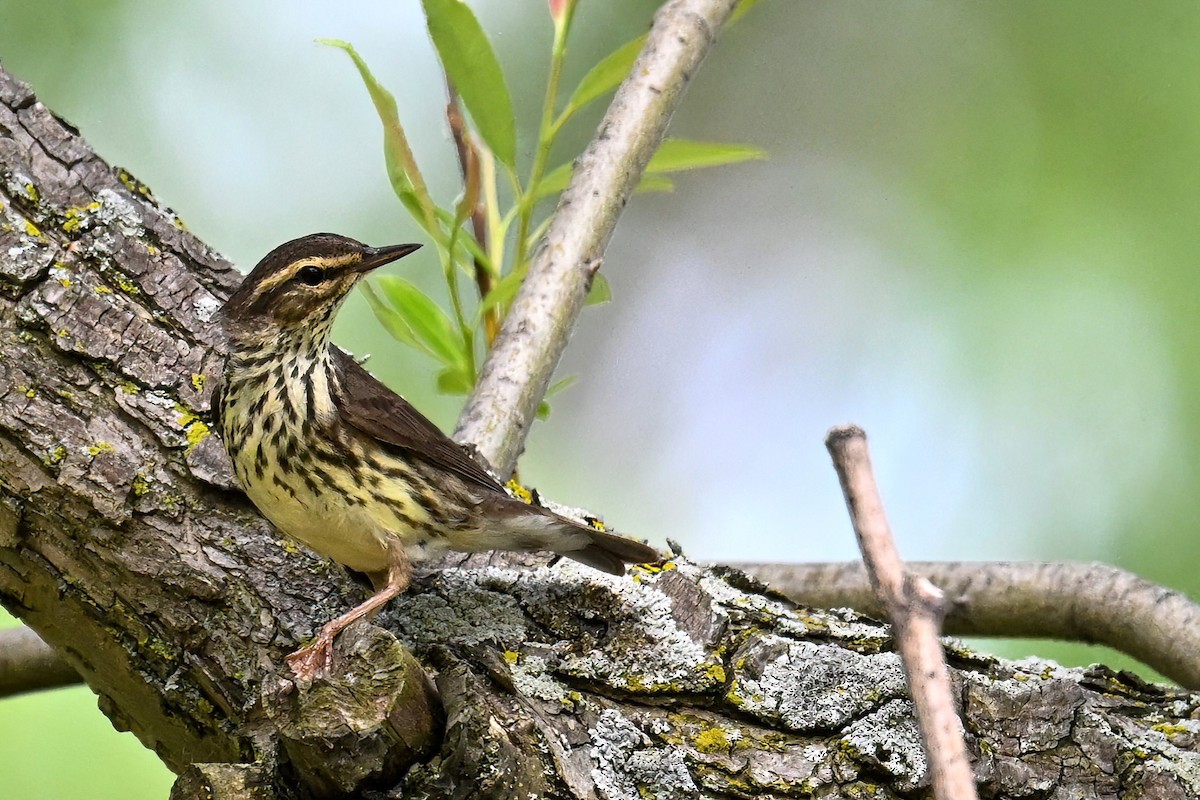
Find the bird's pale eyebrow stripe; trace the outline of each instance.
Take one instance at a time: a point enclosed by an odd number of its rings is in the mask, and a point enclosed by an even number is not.
[[[301,268],[308,266],[316,266],[326,270],[346,265],[357,259],[354,255],[346,255],[334,257],[309,257],[297,260],[275,274],[267,277],[260,283],[255,294],[255,299],[262,296],[293,278]]]

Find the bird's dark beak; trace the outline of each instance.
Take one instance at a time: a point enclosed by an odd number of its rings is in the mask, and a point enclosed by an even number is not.
[[[350,267],[351,271],[362,274],[399,259],[419,249],[422,244],[401,244],[376,248],[370,247],[363,249],[362,259],[359,263]]]

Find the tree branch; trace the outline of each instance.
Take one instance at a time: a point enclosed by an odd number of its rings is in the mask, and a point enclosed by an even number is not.
[[[461,413],[455,435],[457,441],[472,444],[500,475],[511,475],[539,403],[549,384],[621,212],[660,141],[688,83],[713,45],[739,0],[669,0],[658,12],[646,43],[628,79],[620,86],[591,144],[579,160],[544,240],[510,309],[473,393]]]
[[[950,678],[939,638],[941,620],[944,614],[944,594],[925,579],[907,574],[892,535],[870,463],[866,435],[860,428],[850,426],[831,429],[825,443],[834,463],[863,558],[873,589],[886,608],[892,623],[929,764],[935,796],[940,800],[974,800],[977,796],[961,723],[955,707]]]
[[[32,630],[22,627],[0,631],[0,698],[35,690],[52,688],[79,683],[81,679],[78,674],[51,646],[47,644]]]
[[[336,567],[282,537],[263,521],[231,482],[219,440],[210,434],[209,401],[223,354],[211,314],[240,277],[125,171],[111,169],[22,85],[0,70],[0,602],[55,647],[82,674],[116,727],[132,732],[178,773],[175,797],[255,798],[324,795],[510,798],[514,796],[595,797],[923,796],[928,777],[890,628],[849,613],[795,608],[737,570],[700,568],[680,560],[617,578],[537,555],[484,554],[452,557],[416,576],[415,586],[375,621],[354,626],[339,636],[334,685],[293,686],[280,671],[282,657],[322,622],[361,599],[364,589]],[[1015,664],[956,648],[953,676],[964,706],[977,771],[989,796],[1043,796],[1049,788],[1075,796],[1197,797],[1197,697],[1101,668],[1070,670],[1030,660]],[[436,697],[399,644],[435,673]]]
[[[1182,594],[1143,579],[1119,568],[1097,563],[1061,562],[910,562],[906,568],[938,585],[949,598],[944,630],[951,635],[1055,638],[1105,645],[1136,658],[1188,689],[1200,689],[1200,606]],[[749,563],[735,565],[789,596],[795,602],[821,608],[849,607],[877,617],[884,612],[860,563],[842,562],[792,565]]]

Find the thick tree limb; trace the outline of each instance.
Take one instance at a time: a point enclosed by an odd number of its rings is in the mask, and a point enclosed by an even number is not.
[[[14,628],[0,631],[0,698],[25,692],[74,684],[81,682],[78,673],[50,646],[28,628]]]
[[[948,597],[945,631],[953,635],[1057,638],[1105,645],[1135,657],[1188,689],[1200,689],[1200,606],[1182,594],[1106,564],[1067,562],[909,562],[906,568],[938,585]],[[742,564],[736,565],[799,603],[825,608],[848,607],[879,617],[883,612],[861,563],[838,562],[810,564]]]
[[[325,620],[362,598],[363,586],[270,530],[228,481],[227,464],[204,419],[222,355],[210,314],[239,277],[124,171],[112,170],[23,86],[0,71],[0,508],[0,602],[63,653],[99,696],[101,709],[181,773],[175,797],[293,797],[306,792],[394,797],[727,798],[815,796],[925,797],[929,779],[889,628],[852,614],[796,608],[739,572],[677,563],[619,578],[533,556],[458,556],[427,572],[374,625],[358,624],[340,636],[333,684],[293,687],[281,672],[281,658]],[[1099,668],[1072,671],[1039,662],[1008,663],[955,648],[949,652],[978,779],[986,796],[1192,797],[1200,795],[1198,697]],[[398,648],[398,637],[435,681],[436,699]]]
[[[592,142],[578,162],[541,247],[495,341],[475,389],[461,413],[455,435],[458,441],[471,443],[501,476],[512,473],[534,416],[562,354],[617,221],[660,141],[689,81],[713,45],[739,0],[669,0],[658,11],[648,39],[631,73],[618,90]]]
[[[932,786],[937,800],[973,800],[977,797],[961,725],[955,706],[948,672],[939,639],[941,621],[944,614],[944,594],[925,579],[907,574],[892,535],[870,462],[866,435],[859,427],[849,426],[831,430],[826,440],[843,492],[868,575],[875,593],[885,607],[892,624],[930,768]]]

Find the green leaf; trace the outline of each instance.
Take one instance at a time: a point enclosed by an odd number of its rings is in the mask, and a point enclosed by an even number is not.
[[[469,7],[460,0],[422,0],[426,15],[428,28],[446,74],[453,83],[481,136],[498,160],[511,167],[515,165],[516,155],[515,121],[511,99],[499,62],[479,22]]]
[[[516,295],[526,274],[526,270],[513,270],[506,274],[499,280],[482,300],[480,306],[480,314],[484,313],[494,307],[499,306],[506,306]]]
[[[595,65],[582,79],[567,102],[563,113],[564,117],[569,116],[616,88],[631,70],[646,40],[645,34],[622,46]]]
[[[657,174],[730,164],[751,160],[766,159],[766,151],[749,145],[729,143],[705,142],[680,139],[666,139],[647,165],[646,172],[652,174]]]
[[[591,286],[585,300],[585,305],[595,305],[605,303],[611,301],[612,297],[611,287],[607,279],[604,274],[600,272],[596,272],[593,276]]]
[[[731,17],[728,24],[732,24],[738,21],[755,6],[758,0],[740,0]]]
[[[431,354],[429,350],[418,341],[411,329],[398,312],[379,297],[374,290],[369,282],[363,282],[361,286],[371,308],[377,319],[393,338],[416,349]]]
[[[568,162],[554,169],[546,175],[541,180],[532,195],[533,202],[538,202],[561,193],[568,184],[573,172],[573,162]],[[672,192],[675,187],[671,180],[661,175],[648,174],[644,174],[635,191],[644,193],[651,192]]]
[[[435,302],[409,281],[396,276],[383,276],[375,279],[390,304],[399,314],[418,340],[439,360],[448,367],[466,370],[469,360],[462,340],[458,335],[456,327],[447,315]]]
[[[675,188],[674,181],[661,175],[644,174],[635,191],[639,193],[666,192],[673,192]]]
[[[463,396],[469,394],[473,388],[472,382],[465,370],[455,367],[451,367],[440,372],[437,377],[437,388],[440,393],[455,396]]]
[[[428,229],[432,222],[432,203],[399,119],[398,107],[394,96],[377,81],[364,61],[353,46],[345,41],[329,39],[318,39],[317,43],[342,49],[352,59],[367,89],[384,129],[384,150],[386,171],[394,191],[411,215]]]
[[[545,397],[548,398],[552,397],[574,384],[579,376],[571,375],[561,379],[550,385],[546,392]]]
[[[536,413],[537,418],[543,421],[549,418],[551,411],[551,406],[548,399],[569,387],[577,380],[577,376],[571,375],[557,381],[548,388],[545,395],[546,399],[540,400]]]
[[[559,194],[566,189],[572,174],[574,166],[573,162],[567,162],[545,174],[534,189],[532,195],[534,202]]]

